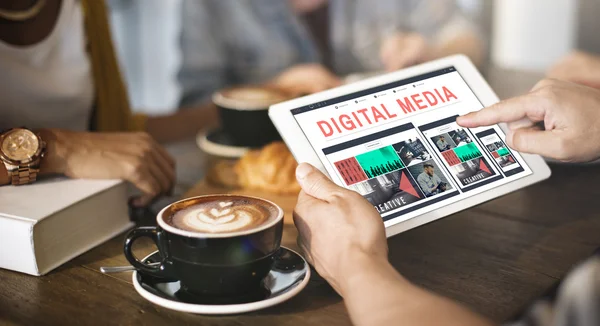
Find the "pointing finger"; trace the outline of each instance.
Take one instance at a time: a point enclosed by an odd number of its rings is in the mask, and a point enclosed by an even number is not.
[[[483,109],[479,111],[470,113],[457,119],[457,123],[462,126],[468,128],[473,128],[492,125],[504,122],[512,122],[521,120],[525,118],[535,121],[543,121],[544,115],[544,104],[539,102],[539,97],[531,95],[525,95],[520,97],[515,98],[504,101]]]

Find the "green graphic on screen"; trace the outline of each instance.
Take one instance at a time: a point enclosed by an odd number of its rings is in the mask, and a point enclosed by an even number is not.
[[[502,148],[497,151],[498,155],[502,157],[510,154],[507,148]]]
[[[392,146],[387,146],[373,151],[362,154],[356,157],[357,160],[364,171],[369,178],[373,178],[404,168],[404,166]]]
[[[476,158],[478,158],[482,156],[481,152],[480,152],[477,147],[474,143],[470,143],[454,149],[455,154],[456,154],[461,161],[462,162],[466,162]]]

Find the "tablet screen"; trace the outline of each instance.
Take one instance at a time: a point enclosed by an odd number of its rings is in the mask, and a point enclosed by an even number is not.
[[[361,194],[376,208],[388,225],[393,224],[527,176],[532,173],[521,156],[508,148],[504,142],[505,136],[498,126],[473,129],[462,128],[456,122],[457,116],[483,108],[481,103],[457,70],[453,66],[437,71],[314,104],[294,109],[291,112],[327,171],[336,183]]]

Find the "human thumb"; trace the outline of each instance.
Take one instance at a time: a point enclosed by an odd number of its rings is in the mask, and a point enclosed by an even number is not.
[[[335,184],[321,172],[308,163],[301,163],[296,170],[296,177],[300,185],[306,194],[321,200],[328,201],[333,194],[339,193],[345,190]]]

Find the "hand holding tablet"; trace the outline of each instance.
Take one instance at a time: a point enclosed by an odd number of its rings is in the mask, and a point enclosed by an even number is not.
[[[498,99],[471,63],[465,57],[455,56],[273,106],[270,110],[271,118],[298,162],[308,162],[327,174],[336,184],[359,193],[375,207],[385,222],[386,231],[389,236],[494,198],[549,177],[551,171],[539,156],[522,155],[509,149],[504,142],[505,136],[503,129],[496,125],[490,127],[464,128],[456,123],[457,117],[496,103]]]

